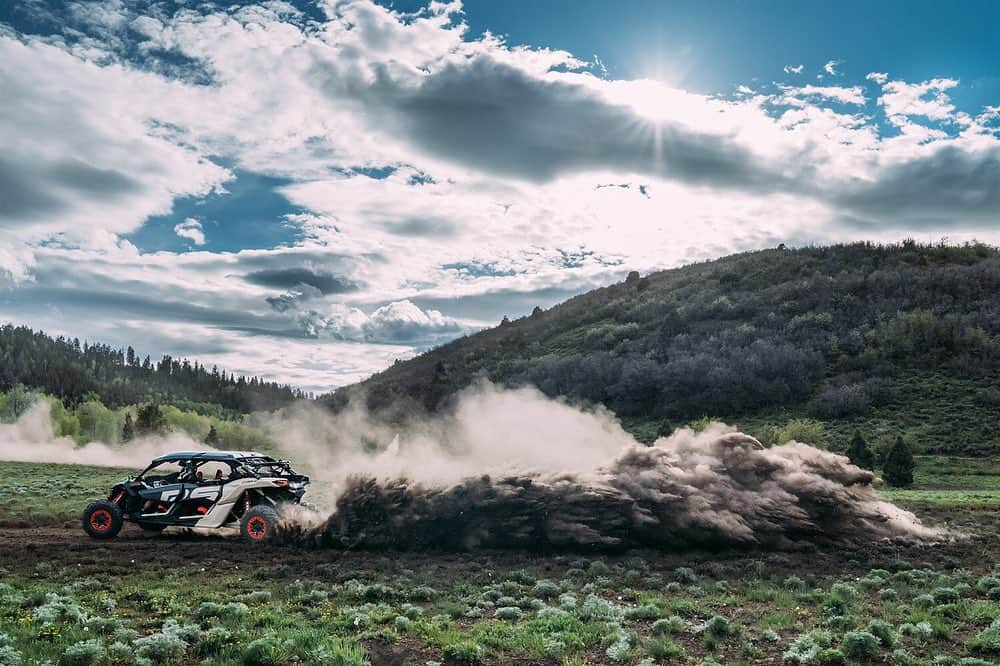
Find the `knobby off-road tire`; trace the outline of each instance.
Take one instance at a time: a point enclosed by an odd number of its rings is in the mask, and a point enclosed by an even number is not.
[[[118,505],[107,500],[101,500],[89,504],[85,509],[82,516],[82,527],[87,534],[96,539],[106,539],[115,537],[120,531],[124,523],[123,515]]]
[[[278,512],[270,506],[255,506],[246,511],[240,522],[240,533],[246,541],[257,544],[270,542],[275,538],[278,527]]]

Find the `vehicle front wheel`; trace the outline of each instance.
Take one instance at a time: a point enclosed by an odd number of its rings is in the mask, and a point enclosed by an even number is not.
[[[115,537],[121,530],[124,522],[123,515],[118,505],[107,500],[101,500],[89,504],[83,512],[82,523],[83,528],[92,538],[103,539]]]
[[[252,543],[263,543],[271,540],[275,537],[278,526],[278,512],[270,506],[254,506],[245,512],[240,522],[241,535],[248,541]]]

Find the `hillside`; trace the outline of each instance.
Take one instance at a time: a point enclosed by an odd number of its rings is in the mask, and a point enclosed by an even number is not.
[[[245,413],[257,410],[274,410],[304,396],[290,387],[252,377],[237,376],[214,367],[210,369],[196,362],[165,356],[158,361],[140,357],[132,348],[116,349],[104,344],[90,344],[61,337],[54,338],[24,326],[0,325],[0,392],[20,384],[51,394],[71,407],[96,395],[106,406],[115,407],[152,401],[166,403],[210,403],[232,411]]]
[[[1000,251],[987,245],[925,246],[908,241],[898,245],[858,244],[758,251],[654,273],[586,293],[554,307],[457,340],[388,369],[328,397],[335,408],[363,398],[370,409],[441,409],[453,394],[481,377],[506,386],[534,385],[548,395],[611,407],[635,435],[647,439],[703,417],[718,417],[770,440],[789,429],[804,429],[835,448],[843,448],[856,427],[878,447],[901,433],[919,449],[931,452],[978,453],[1000,451],[1000,319]]]

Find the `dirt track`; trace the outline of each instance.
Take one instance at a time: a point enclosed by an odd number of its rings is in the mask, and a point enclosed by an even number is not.
[[[497,569],[531,567],[544,570],[559,569],[565,560],[549,553],[497,550],[480,550],[468,552],[382,552],[309,549],[285,545],[251,546],[238,538],[167,532],[150,535],[129,524],[117,538],[107,541],[95,541],[75,527],[0,528],[0,568],[28,573],[43,561],[53,566],[76,566],[83,573],[183,568],[192,574],[218,567],[261,569],[282,565],[305,571],[315,564],[336,562],[342,568],[374,576],[400,568],[446,570],[450,575],[480,574],[484,567]],[[743,550],[677,552],[635,551],[606,557],[610,561],[640,556],[657,568],[668,569],[679,566],[712,566],[719,575],[743,576],[750,561],[764,561],[771,576],[806,571],[821,575],[861,575],[870,568],[902,559],[915,565],[942,568],[961,566],[976,572],[991,567],[1000,555],[1000,517],[981,514],[950,522],[948,526],[974,534],[970,537],[937,544],[878,543],[854,550],[836,549],[809,549],[799,552],[759,552]],[[934,516],[925,511],[922,517],[934,524]],[[571,557],[599,554],[570,553]]]

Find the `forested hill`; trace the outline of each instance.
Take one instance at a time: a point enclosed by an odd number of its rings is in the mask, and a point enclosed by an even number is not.
[[[995,451],[1000,449],[1000,424],[995,416],[1000,406],[1000,251],[987,245],[927,246],[908,242],[889,246],[862,244],[751,252],[638,277],[584,294],[552,308],[454,341],[337,392],[330,401],[338,407],[363,394],[371,408],[406,405],[439,410],[455,392],[481,376],[507,386],[535,385],[547,394],[610,406],[633,432],[646,439],[705,416],[717,417],[766,435],[781,427],[813,427],[834,446],[843,446],[856,427],[872,439],[907,435],[919,449],[945,451]]]
[[[242,412],[277,409],[304,395],[287,386],[265,381],[256,377],[237,377],[225,371],[165,356],[154,362],[148,357],[140,358],[130,346],[125,351],[101,344],[80,343],[78,339],[52,338],[41,332],[8,324],[0,327],[0,390],[6,390],[19,383],[61,398],[68,405],[75,405],[90,394],[96,394],[105,405],[113,407],[150,402],[176,402],[185,401],[217,404],[227,409]]]

